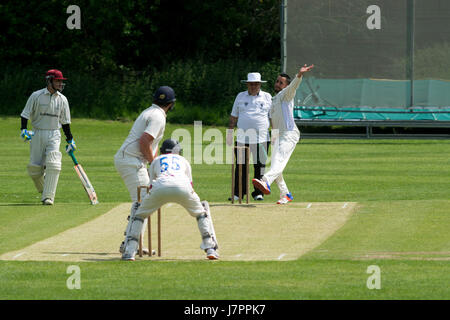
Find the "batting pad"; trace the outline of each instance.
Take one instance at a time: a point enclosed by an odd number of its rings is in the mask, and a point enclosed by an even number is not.
[[[205,215],[201,215],[197,218],[197,222],[199,231],[202,238],[202,242],[200,246],[201,249],[204,250],[211,248],[216,248],[217,246],[216,242],[214,240],[214,235],[212,230],[211,221],[208,215],[206,213]]]
[[[33,181],[38,192],[41,193],[43,192],[44,180],[44,170],[42,166],[38,165],[28,164],[27,169],[29,175]]]
[[[61,152],[54,151],[56,152],[51,152],[47,154],[46,162],[46,166],[44,183],[43,187],[42,200],[44,200],[47,198],[54,200],[57,186],[60,172],[61,170],[61,159],[62,157]]]

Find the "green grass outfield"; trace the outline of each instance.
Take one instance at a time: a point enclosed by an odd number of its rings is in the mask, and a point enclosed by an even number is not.
[[[0,261],[0,299],[246,299],[449,299],[450,263],[450,140],[302,140],[295,150],[283,175],[297,202],[358,202],[358,208],[345,225],[323,243],[296,261],[237,262],[227,261],[154,261],[146,260],[129,263],[118,261],[69,263],[61,262]],[[132,123],[74,119],[71,127],[78,147],[76,154],[95,187],[101,203],[91,207],[72,167],[71,159],[63,154],[63,167],[57,192],[56,205],[51,207],[40,205],[38,196],[26,171],[29,155],[28,144],[22,142],[19,136],[20,118],[0,118],[0,254],[17,250],[93,219],[121,203],[129,201],[129,196],[113,164],[113,156],[127,135]],[[213,202],[224,202],[229,195],[230,185],[230,166],[225,164],[197,164],[193,166],[194,185],[201,198]],[[66,285],[68,265],[79,265],[81,272],[81,290],[69,290]],[[375,264],[381,269],[381,289],[369,290],[366,285],[368,277],[367,268]],[[278,198],[278,191],[274,185],[272,194],[264,199],[273,204]],[[182,126],[167,125],[165,138],[170,137],[171,131]],[[193,125],[183,127],[193,132]]]

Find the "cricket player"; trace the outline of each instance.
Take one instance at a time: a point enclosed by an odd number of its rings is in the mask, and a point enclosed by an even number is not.
[[[276,181],[280,190],[280,199],[276,204],[285,204],[293,200],[293,196],[289,191],[285,182],[282,174],[300,138],[300,132],[296,125],[293,117],[294,99],[297,89],[301,82],[303,74],[313,69],[314,65],[307,66],[306,64],[300,68],[294,80],[291,83],[288,74],[280,74],[277,78],[274,88],[277,93],[273,98],[269,116],[271,120],[273,137],[273,148],[270,169],[263,175],[261,179],[253,179],[252,184],[266,195],[271,193],[270,185]]]
[[[47,86],[43,89],[33,92],[29,98],[21,114],[21,132],[20,136],[26,141],[30,141],[30,161],[27,167],[28,174],[31,178],[38,192],[42,194],[41,200],[44,205],[53,205],[57,186],[61,168],[61,161],[62,155],[60,151],[61,134],[59,129],[62,127],[65,134],[67,143],[66,152],[75,151],[76,147],[70,128],[71,119],[69,106],[67,98],[61,93],[65,85],[64,80],[67,80],[59,70],[53,69],[47,71],[45,77]],[[27,129],[28,120],[31,120],[32,127],[34,131]]]
[[[218,244],[215,235],[214,228],[208,203],[207,201],[200,201],[199,197],[193,188],[191,165],[181,154],[182,149],[177,140],[167,139],[162,144],[160,149],[161,155],[155,158],[149,167],[150,187],[150,192],[146,194],[141,204],[138,204],[138,208],[129,219],[129,231],[124,240],[124,251],[122,256],[122,260],[134,261],[138,246],[139,239],[145,219],[164,204],[173,202],[181,205],[188,211],[191,216],[196,218],[202,241],[200,248],[206,252],[207,259],[214,260],[220,258],[217,252]]]
[[[143,111],[135,121],[126,139],[115,155],[114,158],[115,167],[121,176],[129,192],[132,203],[130,217],[137,208],[138,204],[137,187],[150,185],[150,180],[147,169],[147,165],[153,161],[157,154],[158,145],[164,135],[167,113],[173,109],[176,100],[174,90],[168,86],[161,86],[155,92],[153,98],[153,104],[148,108]],[[119,250],[123,254],[123,243]],[[143,191],[141,198],[146,194]],[[129,231],[127,227],[125,234]],[[143,229],[146,229],[144,224]]]

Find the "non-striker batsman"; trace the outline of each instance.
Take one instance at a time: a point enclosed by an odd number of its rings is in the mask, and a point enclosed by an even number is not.
[[[52,69],[47,71],[45,76],[47,87],[40,90],[33,92],[29,98],[21,114],[21,136],[24,140],[30,142],[30,161],[27,167],[28,174],[33,181],[38,192],[42,194],[41,200],[44,205],[52,205],[54,202],[59,176],[61,169],[61,160],[62,156],[60,150],[61,135],[60,128],[62,127],[65,134],[68,145],[66,148],[66,152],[74,151],[76,147],[70,128],[71,119],[69,106],[67,98],[61,93],[65,85],[63,80],[67,80],[59,70]],[[33,130],[28,130],[27,127],[28,120],[31,120]]]

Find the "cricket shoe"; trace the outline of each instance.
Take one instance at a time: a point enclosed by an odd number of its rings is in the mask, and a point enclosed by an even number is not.
[[[129,252],[124,252],[121,259],[124,261],[135,261],[135,253],[131,253],[128,251]]]
[[[48,198],[47,198],[43,200],[42,203],[44,205],[51,205],[55,204],[52,202],[54,201]]]
[[[251,195],[252,195],[253,199],[256,201],[263,201],[264,199],[263,195],[259,194],[257,191],[253,191]]]
[[[240,200],[239,199],[239,197],[235,195],[234,196],[233,200],[236,201]],[[231,201],[233,199],[230,197],[229,196],[228,201]]]
[[[287,204],[287,203],[292,201],[293,199],[293,197],[291,193],[289,193],[287,194],[277,201],[277,204]]]
[[[207,255],[207,259],[212,260],[217,260],[219,259],[219,255],[215,249],[211,248],[209,250],[208,248],[206,253]]]
[[[264,181],[259,179],[252,179],[252,184],[253,182],[254,187],[261,191],[263,194],[268,195],[272,192],[271,191],[270,187],[267,182]]]
[[[123,254],[125,251],[125,243],[123,240],[120,246],[119,251],[119,252]],[[143,255],[149,255],[149,249],[145,248],[143,248],[142,251]],[[137,255],[138,251],[138,249],[136,252]]]
[[[123,255],[121,259],[123,260],[121,261],[135,261],[135,257],[130,255]]]

